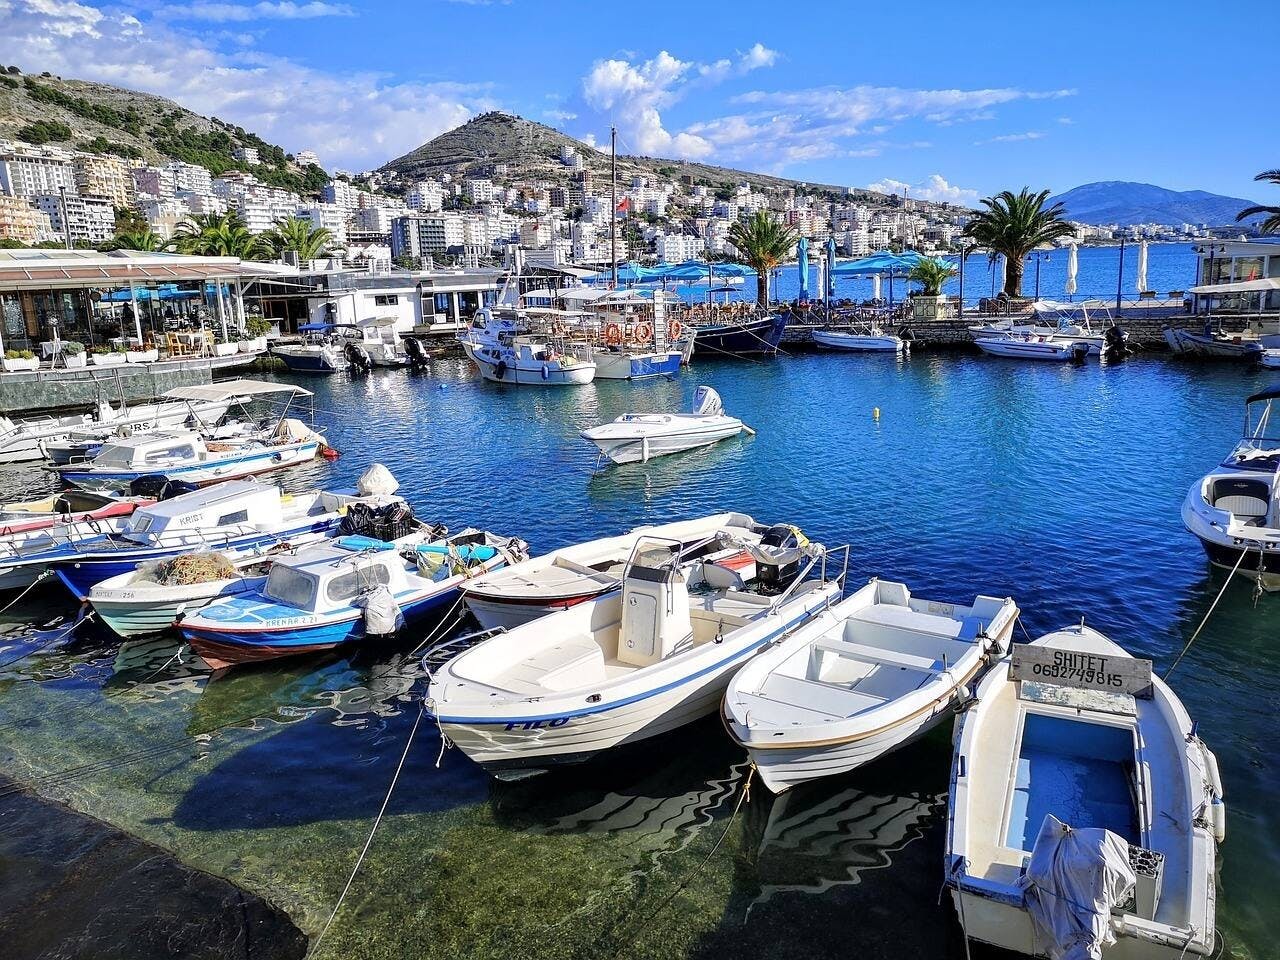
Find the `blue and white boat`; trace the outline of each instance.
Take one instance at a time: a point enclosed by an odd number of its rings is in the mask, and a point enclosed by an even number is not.
[[[456,601],[459,586],[469,578],[526,558],[524,542],[472,529],[450,536],[426,529],[390,542],[362,536],[343,537],[299,551],[296,555],[275,560],[262,587],[212,603],[181,621],[180,631],[198,655],[214,669],[285,656],[321,652],[364,637],[389,634]]]
[[[77,597],[86,598],[95,584],[131,571],[141,564],[196,551],[220,551],[231,559],[275,546],[307,544],[336,535],[347,511],[355,502],[378,506],[401,499],[384,495],[360,496],[318,491],[291,495],[282,493],[277,487],[250,481],[231,481],[135,510],[121,531],[87,537],[7,561],[40,572],[51,568]]]
[[[540,772],[554,765],[581,762],[610,749],[671,731],[716,711],[732,675],[753,656],[822,612],[841,595],[844,574],[822,546],[792,539],[790,545],[741,544],[755,559],[754,575],[748,582],[733,568],[708,560],[689,565],[683,563],[684,543],[644,535],[636,541],[622,575],[622,589],[519,626],[477,644],[446,663],[431,679],[427,707],[447,737],[489,772]]]

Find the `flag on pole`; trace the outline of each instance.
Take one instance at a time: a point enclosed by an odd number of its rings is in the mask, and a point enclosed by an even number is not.
[[[617,213],[626,214],[630,212],[631,206],[631,201],[629,197],[625,198],[617,205],[616,210]]]

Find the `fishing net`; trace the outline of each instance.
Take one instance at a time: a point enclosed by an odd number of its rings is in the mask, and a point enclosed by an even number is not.
[[[154,577],[155,581],[162,585],[184,585],[233,578],[237,575],[236,569],[225,555],[217,552],[184,554],[161,562],[157,565]]]

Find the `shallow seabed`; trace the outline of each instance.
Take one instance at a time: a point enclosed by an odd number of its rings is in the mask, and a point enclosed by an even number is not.
[[[978,592],[1015,597],[1033,636],[1082,617],[1163,670],[1196,627],[1222,583],[1178,520],[1182,495],[1237,439],[1242,398],[1271,378],[1230,364],[1186,365],[1155,357],[1081,368],[920,353],[909,360],[816,354],[761,363],[701,363],[672,381],[540,391],[481,383],[461,361],[438,360],[427,377],[398,373],[306,380],[342,460],[288,476],[289,487],[349,485],[372,459],[388,464],[423,517],[524,536],[537,551],[651,522],[735,508],[767,521],[798,522],[817,541],[853,544],[851,585],[873,575],[904,580],[922,597],[963,600]],[[747,764],[714,720],[583,767],[515,783],[491,782],[422,721],[378,835],[341,911],[315,955],[341,958],[594,957],[963,957],[949,902],[938,903],[949,753],[946,730],[851,776],[811,785],[775,800],[757,783],[740,805]],[[93,632],[67,647],[42,649],[0,670],[0,755],[9,774],[274,900],[314,937],[323,928],[378,811],[418,712],[425,681],[413,649],[427,636],[424,629],[389,646],[210,677],[167,638],[124,644]],[[1221,760],[1229,814],[1222,856],[1219,926],[1229,957],[1274,957],[1279,939],[1280,823],[1277,819],[1280,670],[1273,659],[1280,595],[1253,600],[1249,579],[1239,576],[1171,681]],[[707,450],[592,474],[594,451],[576,432],[625,411],[663,410],[686,402],[699,382],[717,387],[728,409],[760,432]],[[26,599],[5,617],[32,624],[72,612],[66,597],[52,587]],[[10,497],[48,487],[38,470],[6,468],[0,480]],[[0,637],[0,665],[29,649]]]

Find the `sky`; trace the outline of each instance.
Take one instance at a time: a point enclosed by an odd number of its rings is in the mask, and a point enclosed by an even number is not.
[[[1220,15],[1202,2],[933,3],[809,2],[792,6],[746,0],[651,0],[623,5],[601,0],[417,0],[413,3],[313,0],[129,0],[95,3],[72,0],[0,0],[0,60],[32,71],[106,82],[168,96],[187,108],[236,123],[291,151],[314,149],[327,169],[370,170],[486,110],[499,109],[549,124],[574,137],[606,146],[610,124],[618,128],[620,152],[701,160],[808,181],[909,192],[912,197],[972,204],[983,195],[1024,186],[1058,192],[1096,180],[1133,180],[1279,203],[1276,187],[1252,182],[1255,173],[1280,166],[1280,128],[1268,115],[1273,78],[1265,35],[1241,32],[1251,14]]]

